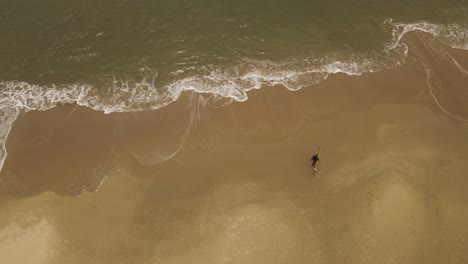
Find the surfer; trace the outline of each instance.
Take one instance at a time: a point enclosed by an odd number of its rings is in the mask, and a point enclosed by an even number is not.
[[[318,172],[317,171],[318,163],[320,159],[319,160],[320,150],[321,150],[320,146],[319,146],[317,154],[316,154],[313,156],[312,156],[311,160],[313,161],[312,165],[314,168],[314,173]]]
[[[318,154],[316,154],[310,159],[313,161],[312,166],[314,166],[314,168],[316,164],[319,160]]]

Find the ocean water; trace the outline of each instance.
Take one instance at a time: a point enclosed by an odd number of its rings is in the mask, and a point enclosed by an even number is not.
[[[61,104],[75,103],[108,113],[157,109],[165,106],[176,100],[183,91],[190,90],[243,101],[248,99],[247,91],[265,86],[282,85],[291,90],[297,90],[317,83],[338,72],[354,75],[379,71],[398,66],[406,61],[411,45],[405,41],[405,36],[412,32],[425,32],[443,46],[459,49],[468,49],[468,0],[402,0],[398,1],[378,0],[189,0],[85,0],[75,1],[53,0],[0,0],[0,93],[2,157],[6,155],[4,143],[18,111],[45,110]]]

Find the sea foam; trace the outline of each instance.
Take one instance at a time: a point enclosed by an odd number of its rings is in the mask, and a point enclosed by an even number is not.
[[[163,86],[156,86],[157,73],[147,69],[143,69],[145,73],[140,80],[124,79],[114,76],[106,82],[108,87],[101,87],[97,89],[94,85],[83,83],[64,85],[37,85],[18,80],[0,82],[0,112],[1,116],[0,135],[0,171],[6,156],[5,144],[12,125],[20,111],[45,110],[64,104],[75,104],[106,113],[152,110],[166,106],[179,98],[180,94],[184,91],[192,91],[212,94],[237,101],[244,101],[248,99],[248,91],[266,86],[281,85],[292,91],[321,82],[331,74],[341,73],[349,75],[358,75],[375,72],[390,68],[404,63],[408,52],[408,47],[402,40],[407,33],[415,31],[420,31],[428,33],[444,44],[457,49],[468,49],[468,29],[465,25],[455,24],[443,25],[424,22],[414,23],[395,23],[389,18],[381,26],[391,34],[391,41],[380,51],[364,54],[347,55],[338,53],[324,55],[318,58],[291,59],[284,62],[258,61],[250,59],[242,59],[237,66],[227,69],[216,69],[203,76],[186,76]]]

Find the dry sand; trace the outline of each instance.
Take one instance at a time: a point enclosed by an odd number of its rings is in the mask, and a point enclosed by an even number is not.
[[[59,107],[49,111],[22,113],[13,126],[7,146],[8,154],[0,179],[0,262],[10,264],[41,263],[100,263],[178,263],[468,263],[468,124],[446,115],[432,100],[424,69],[418,61],[411,59],[405,65],[388,71],[360,76],[335,75],[321,84],[295,92],[279,87],[267,87],[250,93],[248,102],[227,104],[225,100],[204,95],[187,93],[175,103],[157,111],[106,115],[76,106]],[[322,148],[319,172],[314,176],[309,160],[320,144]],[[464,114],[465,107],[462,102],[450,106],[450,111]],[[450,97],[446,95],[442,103],[446,104]]]

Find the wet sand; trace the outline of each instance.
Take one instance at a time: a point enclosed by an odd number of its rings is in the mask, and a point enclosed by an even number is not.
[[[76,106],[63,106],[48,111],[22,113],[12,128],[7,145],[8,155],[0,177],[0,261],[4,263],[339,263],[468,263],[468,124],[448,116],[434,102],[429,89],[424,67],[414,57],[404,65],[388,71],[360,76],[335,75],[320,84],[294,92],[278,87],[267,87],[251,92],[247,102],[233,103],[207,95],[188,93],[168,107],[151,112],[104,114]],[[309,159],[321,145],[322,149],[318,173],[314,175]],[[464,104],[450,105],[450,111],[463,114]],[[458,54],[464,62],[468,55]],[[447,94],[443,103],[451,98]]]

